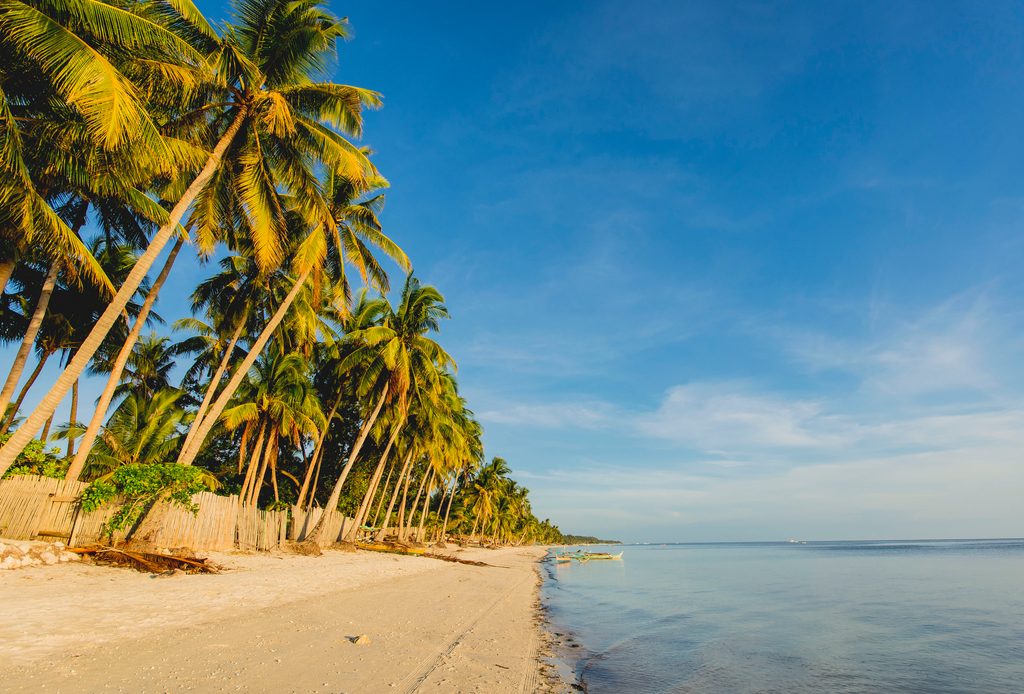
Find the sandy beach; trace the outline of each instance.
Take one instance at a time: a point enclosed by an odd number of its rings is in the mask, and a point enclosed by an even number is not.
[[[5,692],[49,691],[68,692],[119,691],[123,692],[236,691],[312,692],[534,692],[560,689],[546,680],[538,657],[544,639],[537,610],[537,562],[544,550],[532,547],[459,551],[459,558],[486,562],[492,566],[478,567],[424,558],[370,553],[327,552],[322,557],[264,554],[210,554],[213,560],[229,569],[222,574],[160,576],[78,563],[0,572],[0,681]],[[353,638],[363,635],[369,643],[355,644]]]

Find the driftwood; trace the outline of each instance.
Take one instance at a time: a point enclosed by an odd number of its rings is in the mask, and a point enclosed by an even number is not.
[[[483,562],[463,559],[447,555],[432,553],[425,553],[423,556],[434,559],[474,566],[483,566],[497,568],[508,568],[506,567],[501,567]]]
[[[69,551],[91,558],[98,563],[133,568],[140,571],[158,574],[164,574],[178,570],[187,573],[219,573],[222,568],[207,559],[191,556],[168,554],[152,551],[133,550],[101,545],[82,548],[69,548]]]

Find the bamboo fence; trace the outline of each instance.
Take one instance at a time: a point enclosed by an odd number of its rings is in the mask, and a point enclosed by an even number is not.
[[[165,502],[152,509],[145,522],[154,531],[145,540],[159,547],[199,550],[227,550],[236,547],[249,550],[266,551],[278,548],[289,539],[289,513],[285,511],[267,511],[241,504],[237,496],[219,496],[206,491],[191,497],[198,508],[196,515],[187,509]],[[87,484],[36,476],[21,475],[0,480],[0,538],[62,540],[71,546],[85,546],[109,540],[102,528],[120,507],[115,502],[88,513],[80,511],[80,494]],[[345,517],[332,513],[327,530],[332,539],[340,536]],[[302,538],[314,526],[321,509],[316,509],[311,521],[303,512]],[[115,542],[124,539],[127,531],[120,531],[112,537]]]
[[[215,550],[228,550],[233,548],[235,543],[235,528],[239,505],[237,496],[219,496],[209,492],[200,492],[192,497],[192,502],[198,506],[198,512],[194,514],[189,510],[180,506],[167,503],[161,504],[159,511],[161,515],[156,523],[157,530],[150,541],[156,546],[171,548],[186,547],[194,549]]]
[[[289,534],[289,538],[294,541],[300,541],[306,539],[323,514],[323,508],[315,507],[308,509],[302,509],[298,506],[291,506],[292,521]],[[324,536],[331,543],[340,541],[354,520],[337,512],[332,512],[325,522]]]
[[[239,505],[237,515],[237,531],[235,541],[238,548],[246,550],[266,551],[278,548],[288,539],[288,511],[266,511],[253,506]]]
[[[0,537],[22,540],[43,539],[52,541],[57,540],[67,542],[71,539],[79,507],[78,499],[85,484],[77,481],[68,481],[38,476],[17,475],[0,481]]]

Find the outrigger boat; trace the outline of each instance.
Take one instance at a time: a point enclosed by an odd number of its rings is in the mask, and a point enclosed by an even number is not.
[[[409,547],[387,543],[367,542],[360,542],[355,545],[359,549],[377,552],[411,555],[422,555],[426,552],[426,548],[416,547]]]
[[[575,560],[579,562],[584,562],[592,560],[621,560],[623,553],[613,554],[605,552],[588,552],[580,550],[573,553],[565,553],[552,555],[555,563],[567,563]]]

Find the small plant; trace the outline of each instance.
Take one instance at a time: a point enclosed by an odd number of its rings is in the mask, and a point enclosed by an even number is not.
[[[70,462],[59,455],[58,449],[46,447],[44,442],[34,438],[18,456],[15,462],[3,476],[8,477],[16,475],[38,475],[60,479],[64,478]],[[12,434],[8,433],[0,437],[0,446],[6,443]]]
[[[110,536],[118,531],[132,526],[158,501],[164,500],[187,509],[194,514],[198,512],[198,506],[190,499],[194,494],[215,488],[216,484],[207,471],[199,468],[174,464],[159,463],[126,465],[117,469],[109,477],[92,482],[82,493],[82,509],[87,512],[93,511],[118,497],[124,504],[104,525],[104,532]]]

